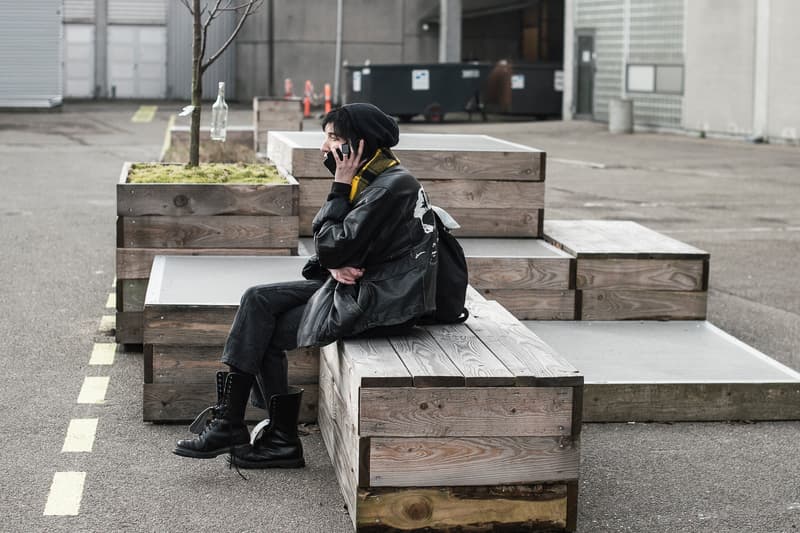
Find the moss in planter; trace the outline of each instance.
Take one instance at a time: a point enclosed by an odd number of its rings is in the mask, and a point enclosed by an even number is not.
[[[282,177],[274,166],[262,164],[233,164],[211,163],[192,168],[181,165],[150,163],[141,163],[132,165],[128,178],[128,183],[142,184],[147,183],[188,183],[211,184],[271,184],[288,183],[286,179]]]

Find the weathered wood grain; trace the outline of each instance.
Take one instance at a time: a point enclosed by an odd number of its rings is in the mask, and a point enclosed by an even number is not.
[[[120,279],[118,276],[117,283],[117,301],[118,307],[123,311],[141,311],[143,310],[148,281],[147,279]]]
[[[479,289],[526,289],[549,290],[565,290],[570,289],[570,259],[562,258],[474,257],[466,255],[470,284]]]
[[[702,320],[706,318],[707,298],[707,292],[636,290],[618,291],[614,290],[582,290],[581,295],[581,320],[634,320],[638,319],[647,320]]]
[[[158,247],[171,248],[179,247],[196,248],[296,248],[298,239],[298,218],[289,216],[236,216],[192,216],[188,217],[162,216],[123,217],[122,225],[122,234],[121,238],[125,248],[154,248]]]
[[[548,220],[545,224],[545,239],[579,258],[593,257],[616,258],[636,258],[647,259],[666,258],[709,259],[709,253],[630,221],[596,220]]]
[[[630,383],[620,384],[586,383],[584,392],[583,417],[584,422],[603,422],[652,421],[663,422],[741,420],[800,420],[800,387],[795,383]]]
[[[570,519],[568,505],[568,491],[566,483],[548,485],[525,485],[461,487],[415,488],[372,488],[359,490],[357,496],[358,515],[355,524],[358,533],[372,533],[396,531],[456,531],[485,532],[510,531],[519,532],[564,530]]]
[[[178,384],[187,383],[214,383],[214,377],[217,370],[227,370],[227,366],[220,362],[223,349],[222,345],[212,346],[168,345],[154,345],[152,358],[153,382]],[[304,384],[317,383],[319,375],[319,350],[315,348],[304,348],[287,352],[289,384]]]
[[[198,383],[186,384],[152,383],[143,383],[143,421],[172,422],[190,422],[205,408],[216,403],[216,390],[213,384]],[[317,412],[318,385],[314,384],[305,384],[300,388],[304,388],[299,421],[305,423],[316,422]],[[248,421],[257,421],[268,417],[265,411],[249,406],[246,416]]]
[[[510,312],[494,301],[471,303],[471,314],[466,324],[486,345],[514,376],[516,386],[543,386],[564,387],[579,386],[583,384],[583,377],[575,367],[528,328],[519,322]]]
[[[484,437],[523,436],[570,436],[572,431],[572,387],[433,387],[429,388],[361,388],[359,431],[362,437],[384,436],[399,437],[409,436],[422,437],[463,437],[480,436]]]
[[[467,386],[513,386],[515,382],[515,377],[503,364],[464,323],[453,325],[443,325],[425,326],[432,336],[450,358],[463,375]]]
[[[253,99],[253,109],[259,120],[268,119],[276,115],[297,117],[302,122],[302,100],[298,97],[293,98],[275,97],[255,96]]]
[[[297,183],[292,177],[287,176],[289,183],[256,185],[250,184],[134,184],[126,183],[117,185],[117,215],[122,216],[149,216],[153,215],[170,216],[249,215],[272,216],[290,216],[298,214],[299,202],[299,192]]]
[[[413,382],[412,377],[390,343],[386,338],[356,338],[349,339],[342,344],[343,356],[347,361],[353,377],[353,383],[355,387],[394,387],[411,386]]]
[[[601,259],[581,258],[577,260],[576,281],[576,289],[637,290],[641,289],[658,290],[698,291],[707,290],[704,286],[706,261],[699,259],[694,260],[682,259],[621,259],[607,258]]]
[[[161,345],[202,345],[211,346],[224,344],[228,334],[238,306],[216,306],[212,307],[188,306],[146,306],[144,313],[144,327],[143,343]]]
[[[459,486],[532,483],[573,479],[577,479],[579,471],[579,446],[568,437],[463,437],[457,438],[375,437],[370,439],[369,470],[371,486],[411,487],[416,486]]]
[[[118,280],[122,279],[149,278],[153,259],[157,255],[210,256],[234,256],[238,255],[255,256],[288,256],[297,254],[297,249],[287,248],[117,248],[116,257],[116,274]]]
[[[489,289],[481,291],[486,298],[495,300],[508,310],[519,320],[576,320],[576,290],[538,290],[516,289]]]
[[[390,337],[389,341],[411,376],[415,387],[432,387],[443,386],[464,387],[466,378],[432,337],[428,331],[415,327],[411,332],[402,336]]]

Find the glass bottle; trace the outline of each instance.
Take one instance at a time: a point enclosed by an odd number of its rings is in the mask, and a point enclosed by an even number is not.
[[[226,138],[226,132],[228,109],[224,96],[224,82],[219,82],[219,86],[218,95],[216,100],[212,107],[210,138],[215,141],[225,142]]]

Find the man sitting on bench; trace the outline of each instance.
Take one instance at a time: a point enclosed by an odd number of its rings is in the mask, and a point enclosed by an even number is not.
[[[316,253],[303,269],[304,281],[259,285],[248,289],[243,295],[221,358],[231,371],[217,373],[218,403],[200,414],[191,427],[197,437],[178,441],[174,454],[196,458],[210,458],[229,452],[233,464],[243,468],[303,467],[305,463],[297,429],[302,390],[288,386],[286,351],[303,346],[322,346],[337,339],[358,334],[405,330],[435,308],[436,242],[434,216],[422,186],[399,162],[390,149],[400,140],[396,122],[372,104],[356,103],[329,112],[321,122],[326,137],[321,147],[326,166],[335,176],[326,202],[312,221]],[[269,411],[269,425],[251,441],[243,415],[252,389],[254,404]]]

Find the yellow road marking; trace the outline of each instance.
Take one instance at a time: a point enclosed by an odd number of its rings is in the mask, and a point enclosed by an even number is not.
[[[131,122],[138,123],[151,122],[158,108],[157,106],[140,106],[136,113],[135,113],[131,119]]]
[[[116,324],[116,319],[114,315],[105,315],[101,317],[99,328],[99,332],[109,332],[115,328]]]
[[[85,377],[84,381],[77,400],[77,403],[82,404],[101,404],[105,402],[105,396],[110,377]]]
[[[93,447],[98,421],[97,417],[92,419],[72,419],[68,427],[64,444],[61,451],[64,452],[91,452]]]
[[[171,133],[173,126],[175,122],[175,114],[171,114],[166,129],[164,140],[162,144],[162,148],[161,152],[160,152],[162,156],[166,154],[170,147],[171,143]]]
[[[105,307],[108,308],[116,308],[116,293],[110,293],[107,299],[107,301]]]
[[[89,365],[112,365],[114,362],[116,347],[116,343],[95,343],[93,347],[92,353],[90,358]]]
[[[113,288],[117,288],[116,287],[117,278],[115,277],[114,276],[111,287]]]
[[[86,474],[85,472],[55,472],[43,515],[70,516],[74,516],[78,514],[82,496]]]

